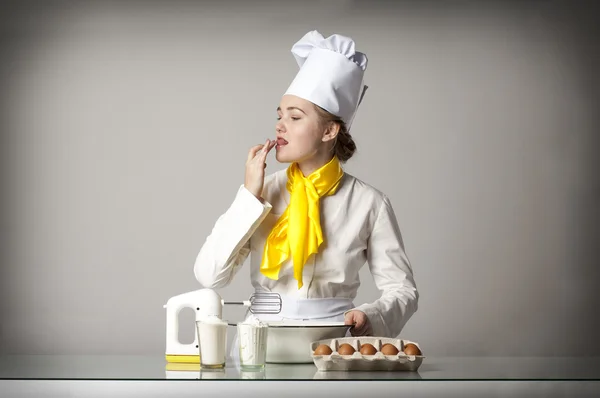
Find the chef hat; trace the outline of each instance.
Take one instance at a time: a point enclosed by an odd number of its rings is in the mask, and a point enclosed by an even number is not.
[[[299,72],[285,93],[305,99],[341,118],[349,130],[357,109],[367,88],[363,83],[363,78],[367,65],[367,56],[363,53],[355,51],[355,43],[351,38],[336,34],[325,39],[317,30],[309,32],[297,42],[293,46],[291,50],[300,68]]]

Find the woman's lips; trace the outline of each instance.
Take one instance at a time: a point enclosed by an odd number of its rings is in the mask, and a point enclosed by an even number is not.
[[[288,144],[288,143],[285,139],[281,138],[277,138],[276,143],[277,141],[277,147],[280,147]]]

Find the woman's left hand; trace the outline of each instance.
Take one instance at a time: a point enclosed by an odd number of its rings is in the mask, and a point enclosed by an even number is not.
[[[372,336],[372,332],[373,333],[371,324],[367,316],[363,311],[357,310],[351,310],[345,314],[345,325],[354,325],[350,330],[351,336]]]

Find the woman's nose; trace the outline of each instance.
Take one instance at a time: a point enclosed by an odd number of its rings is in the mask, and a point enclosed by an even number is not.
[[[275,126],[275,129],[277,133],[282,133],[284,132],[284,128],[283,124],[279,121],[278,121]]]

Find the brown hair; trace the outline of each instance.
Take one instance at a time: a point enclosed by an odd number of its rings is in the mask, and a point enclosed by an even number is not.
[[[324,127],[331,122],[339,124],[339,131],[336,137],[333,150],[340,162],[344,163],[352,157],[356,150],[356,145],[352,137],[348,131],[345,122],[339,117],[332,114],[319,106],[315,105],[315,108],[319,117],[320,124]]]

